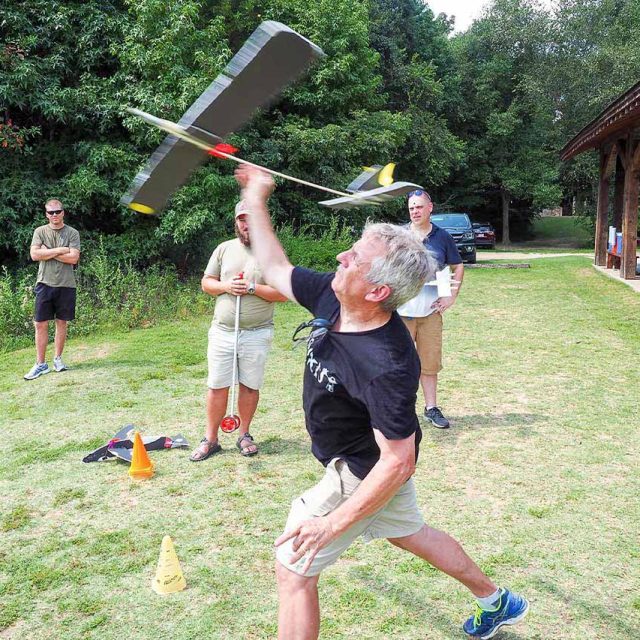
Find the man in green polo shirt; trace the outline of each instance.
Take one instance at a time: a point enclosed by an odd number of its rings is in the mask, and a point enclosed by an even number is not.
[[[62,360],[62,354],[67,334],[67,323],[75,318],[76,284],[73,266],[77,264],[80,254],[80,238],[77,230],[64,224],[64,209],[62,203],[56,199],[46,201],[45,210],[48,224],[38,227],[34,232],[30,250],[31,259],[39,262],[39,266],[35,294],[35,310],[34,317],[36,352],[36,362],[29,372],[23,377],[27,380],[32,380],[51,371],[46,361],[49,321],[55,319],[56,326],[54,344],[55,348],[54,369],[58,372],[68,369]]]

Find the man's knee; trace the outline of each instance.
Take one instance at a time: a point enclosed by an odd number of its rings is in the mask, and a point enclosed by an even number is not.
[[[258,396],[259,394],[259,389],[254,389],[245,385],[241,383],[239,383],[239,391],[244,395],[249,396],[253,395]]]
[[[319,576],[302,576],[288,569],[276,559],[275,564],[276,575],[279,591],[291,594],[302,591],[307,591],[316,592]]]
[[[41,321],[35,321],[34,319],[34,326],[36,331],[45,332],[43,331],[48,331],[49,320]]]

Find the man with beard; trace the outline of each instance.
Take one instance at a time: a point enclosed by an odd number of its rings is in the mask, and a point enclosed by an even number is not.
[[[248,210],[241,200],[235,207],[235,225],[236,239],[223,242],[214,251],[205,270],[201,285],[204,292],[217,298],[213,319],[208,335],[207,424],[206,434],[189,459],[193,461],[201,461],[222,450],[218,440],[219,425],[226,412],[229,388],[233,382],[232,377],[235,330],[236,297],[241,295],[238,342],[238,379],[239,383],[238,408],[240,423],[237,447],[243,456],[253,456],[259,451],[249,430],[259,399],[259,389],[263,383],[265,362],[273,337],[273,321],[274,303],[287,298],[265,283],[260,270],[252,254],[247,219]]]

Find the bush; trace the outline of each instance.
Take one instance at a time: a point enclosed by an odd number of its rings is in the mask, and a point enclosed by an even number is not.
[[[144,271],[135,270],[130,263],[119,261],[111,257],[103,243],[99,242],[95,253],[86,259],[83,254],[82,266],[77,273],[78,286],[76,312],[77,319],[69,327],[69,335],[86,335],[94,332],[99,328],[128,329],[151,326],[160,320],[182,318],[205,312],[210,307],[208,298],[202,295],[194,279],[185,283],[179,280],[173,267],[156,265]],[[32,324],[36,273],[35,268],[24,269],[12,274],[4,267],[0,281],[0,353],[27,346],[33,343],[33,329]],[[50,330],[54,331],[54,323],[50,323]]]
[[[76,274],[78,283],[76,313],[77,319],[69,326],[69,335],[87,335],[101,329],[130,329],[150,326],[162,320],[184,318],[206,312],[210,307],[209,298],[201,293],[197,282],[193,279],[186,282],[180,281],[174,266],[154,265],[144,270],[137,269],[131,261],[123,260],[118,253],[114,254],[110,244],[100,238],[82,256],[81,265]],[[36,268],[33,266],[12,272],[3,266],[0,279],[0,352],[6,352],[33,344],[34,334],[32,325]],[[336,255],[352,246],[356,232],[348,226],[340,227],[335,220],[318,235],[311,235],[309,226],[297,231],[288,225],[281,228],[278,235],[292,263],[321,271],[334,271],[336,267]],[[50,323],[50,332],[54,331],[54,323]]]
[[[32,324],[35,277],[33,273],[23,270],[14,274],[10,273],[6,267],[2,267],[0,279],[0,352],[9,351],[28,344],[28,335],[33,342],[33,331]]]
[[[354,230],[346,226],[340,228],[334,218],[326,229],[319,235],[312,235],[308,226],[296,231],[288,224],[278,230],[278,236],[292,264],[298,266],[302,266],[320,271],[334,271],[336,267],[336,255],[350,247],[354,241]]]

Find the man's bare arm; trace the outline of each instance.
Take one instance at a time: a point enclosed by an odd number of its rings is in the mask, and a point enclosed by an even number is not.
[[[433,303],[432,308],[436,309],[439,313],[443,313],[452,306],[455,302],[460,290],[464,276],[464,264],[461,263],[453,266],[453,275],[452,279],[456,284],[451,286],[452,291],[452,295],[447,297],[440,297]]]
[[[221,282],[218,276],[204,275],[201,281],[201,285],[202,291],[213,297],[226,293],[232,294],[231,282]]]
[[[380,451],[380,458],[352,496],[332,513],[327,516],[333,529],[340,535],[356,522],[374,513],[384,506],[397,492],[400,487],[413,475],[415,468],[415,434],[403,440],[389,440],[378,430],[374,428],[374,435]]]
[[[42,245],[32,245],[30,248],[30,256],[33,261],[44,261],[54,259],[65,254],[67,254],[71,251],[69,247],[61,247],[50,249],[47,248]]]
[[[457,285],[451,288],[455,290],[455,298],[459,294],[462,284],[464,277],[464,264],[460,263],[453,267],[453,280],[457,281]]]
[[[69,248],[69,252],[57,256],[53,259],[68,264],[74,265],[78,263],[80,255],[79,249]]]
[[[247,165],[241,165],[236,171],[236,178],[242,189],[242,198],[250,212],[248,216],[252,252],[256,258],[267,283],[289,299],[295,301],[291,284],[291,276],[293,268],[273,230],[267,206],[267,201],[273,190],[274,184],[272,177],[264,171]]]
[[[290,530],[284,532],[275,542],[276,547],[293,537],[293,553],[290,562],[294,563],[304,556],[307,557],[301,573],[305,574],[320,549],[324,548],[356,522],[373,514],[381,508],[396,494],[398,490],[413,474],[415,467],[415,434],[403,440],[388,440],[378,430],[374,429],[374,434],[381,453],[379,460],[351,497],[327,516],[319,517],[303,521]]]

